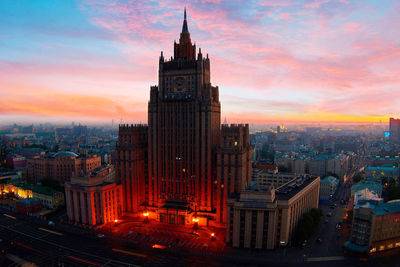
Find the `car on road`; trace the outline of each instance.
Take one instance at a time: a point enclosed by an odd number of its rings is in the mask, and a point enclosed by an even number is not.
[[[325,219],[325,223],[328,223],[330,221],[327,219]]]
[[[329,217],[333,216],[332,215],[332,213],[330,212],[326,215]]]
[[[322,239],[320,238],[319,237],[316,241],[321,244],[322,244]]]
[[[104,238],[104,234],[99,234],[98,233],[97,238]]]
[[[189,233],[197,237],[198,239],[200,237],[199,233],[195,232],[193,232]]]
[[[216,240],[215,233],[211,233],[210,238],[211,241],[215,241]]]
[[[163,245],[158,244],[154,244],[152,247],[153,249],[160,250],[165,250],[167,247]]]
[[[48,224],[50,226],[54,226],[55,224],[53,221],[49,221]]]
[[[136,237],[135,238],[136,240],[141,239],[142,235],[142,233],[137,233]]]

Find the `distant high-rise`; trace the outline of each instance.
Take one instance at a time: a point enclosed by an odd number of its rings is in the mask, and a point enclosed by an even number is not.
[[[400,141],[400,119],[398,119],[390,118],[389,131],[390,132],[389,139],[391,141],[397,142]]]
[[[208,224],[210,220],[219,223],[225,223],[225,202],[230,193],[237,192],[250,182],[252,149],[249,143],[249,125],[234,125],[221,128],[219,88],[210,83],[210,58],[203,56],[200,48],[198,54],[195,45],[191,41],[185,9],[183,24],[179,42],[174,44],[174,56],[169,60],[165,59],[162,51],[159,60],[159,85],[151,87],[148,107],[148,131],[146,135],[137,129],[147,126],[122,126],[120,130],[116,154],[117,160],[117,175],[124,185],[125,212],[135,212],[143,210],[150,213],[150,217],[160,221],[175,224],[189,224],[193,222],[201,224]],[[142,156],[147,157],[147,164],[143,170]],[[145,142],[148,146],[144,147]]]

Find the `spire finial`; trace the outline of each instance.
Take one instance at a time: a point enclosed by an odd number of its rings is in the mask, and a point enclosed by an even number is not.
[[[184,19],[182,29],[182,33],[187,33],[189,32],[188,30],[187,21],[186,10],[186,6],[184,9]]]

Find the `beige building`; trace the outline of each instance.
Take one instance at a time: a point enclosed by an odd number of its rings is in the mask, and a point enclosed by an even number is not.
[[[286,245],[291,239],[298,222],[304,213],[318,207],[319,189],[320,178],[308,175],[304,175],[295,178],[276,189],[260,190],[252,188],[242,192],[235,197],[227,200],[227,228],[226,241],[234,247],[265,249],[272,249],[279,245]]]
[[[287,168],[289,172],[294,173],[298,175],[306,174],[308,169],[309,169],[310,159],[311,158],[303,156],[297,157],[289,156],[285,155],[285,156],[277,158],[276,161],[278,165],[279,166],[283,166]]]
[[[70,179],[73,174],[86,173],[101,166],[101,156],[93,155],[81,157],[76,154],[72,152],[59,152],[52,156],[35,156],[34,158],[28,159],[28,180],[35,183],[43,179],[53,179],[58,181],[62,184]]]
[[[115,171],[113,167],[106,167],[97,169],[84,175],[73,176],[70,182],[65,182],[66,202],[67,212],[69,220],[84,224],[97,225],[112,222],[122,215],[122,187],[109,180],[110,173]]]
[[[295,173],[290,173],[278,172],[278,168],[274,170],[254,170],[253,173],[253,178],[257,183],[259,189],[266,189],[271,187],[272,186],[276,188],[288,182],[296,177]]]

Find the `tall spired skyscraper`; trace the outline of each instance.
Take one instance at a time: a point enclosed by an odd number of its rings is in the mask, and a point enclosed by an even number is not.
[[[179,43],[174,43],[174,57],[169,60],[165,60],[162,53],[159,62],[159,86],[151,88],[148,110],[149,140],[149,177],[154,180],[149,189],[149,205],[159,204],[170,200],[191,203],[201,210],[212,211],[212,186],[216,160],[215,153],[220,137],[220,113],[219,88],[211,85],[210,78],[210,60],[202,56],[201,49],[196,58],[196,46],[192,44],[188,28],[185,10],[184,20],[180,36]]]
[[[151,86],[148,108],[148,130],[146,134],[142,131],[147,126],[121,126],[119,140],[117,147],[117,174],[123,184],[127,185],[126,195],[124,201],[127,205],[126,212],[149,211],[158,221],[179,224],[187,224],[192,222],[207,223],[210,219],[223,224],[226,198],[229,193],[236,192],[243,186],[249,183],[251,170],[251,150],[248,138],[248,125],[233,125],[224,127],[226,134],[221,134],[219,88],[210,83],[210,60],[201,53],[201,48],[197,54],[196,46],[191,41],[185,9],[183,24],[179,42],[174,44],[174,55],[169,60],[165,59],[162,51],[159,60],[159,71],[158,86]],[[143,155],[148,158],[147,165],[143,163]],[[147,150],[143,145],[143,141],[147,138]],[[220,149],[223,142],[224,148]],[[138,137],[137,133],[143,133]]]

